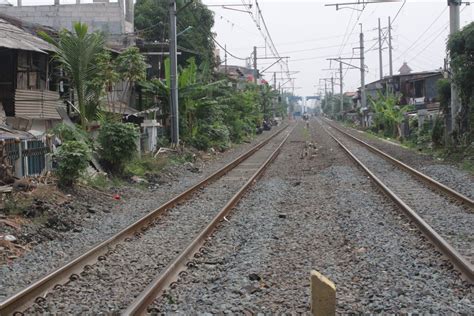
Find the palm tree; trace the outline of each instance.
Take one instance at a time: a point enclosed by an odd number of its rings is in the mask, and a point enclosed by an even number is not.
[[[95,61],[97,54],[101,52],[104,48],[104,39],[103,35],[97,32],[89,33],[87,25],[79,22],[73,24],[73,31],[63,30],[59,33],[59,37],[55,39],[42,31],[41,35],[44,39],[56,47],[56,52],[53,58],[57,60],[65,70],[66,74],[69,78],[71,85],[74,89],[75,96],[77,100],[81,123],[84,128],[87,124],[88,120],[95,117],[98,103],[96,99],[97,96],[91,84],[98,70]]]

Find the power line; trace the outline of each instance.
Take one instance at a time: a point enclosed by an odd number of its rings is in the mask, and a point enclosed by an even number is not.
[[[438,39],[440,35],[448,29],[448,25],[449,23],[450,22],[446,23],[439,33],[435,34],[435,35],[431,41],[413,57],[408,61],[411,61],[415,59],[424,52],[426,51],[426,49],[434,43],[436,39]],[[462,12],[466,7],[465,7],[460,11]]]
[[[396,19],[399,15],[401,11],[404,7],[407,1],[405,0],[404,0],[403,4],[401,6],[393,19],[391,23],[393,26],[393,22],[394,23]]]
[[[434,20],[424,31],[407,49],[396,58],[392,61],[395,61],[401,59],[403,55],[409,51],[412,48],[417,45],[419,45],[419,42],[418,42],[430,29],[441,17],[448,7],[446,6],[441,12]]]
[[[247,58],[245,58],[239,57],[231,53],[223,46],[212,36],[211,35],[211,39],[222,49],[229,55],[234,58],[240,60],[247,60]]]
[[[281,52],[284,54],[294,53],[303,52],[319,50],[332,48],[339,47],[341,46],[339,45],[332,45],[330,46],[326,46],[313,48],[298,50],[291,51],[287,51]],[[360,42],[352,42],[348,44],[357,44]]]
[[[347,24],[343,39],[341,45],[340,50],[339,48],[338,54],[340,54],[344,48],[345,45],[344,44],[349,28],[351,24],[352,18],[354,13],[354,9],[352,9],[351,15],[349,20]]]

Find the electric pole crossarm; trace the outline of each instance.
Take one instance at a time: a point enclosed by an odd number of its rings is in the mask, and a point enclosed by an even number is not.
[[[260,72],[262,74],[270,68],[279,62],[283,59],[283,57],[279,57],[278,59],[269,66]]]
[[[338,10],[340,6],[355,5],[364,5],[380,3],[387,2],[399,2],[402,0],[359,0],[356,2],[338,3],[329,4],[325,4],[325,6],[335,6],[337,10]]]
[[[358,70],[362,69],[359,67],[346,62],[344,62],[338,59],[327,59],[329,60],[333,60],[345,65],[346,65],[354,69],[360,69]]]

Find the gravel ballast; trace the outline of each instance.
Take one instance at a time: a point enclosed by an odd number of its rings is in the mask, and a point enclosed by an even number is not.
[[[79,278],[62,286],[58,289],[49,293],[43,302],[37,303],[27,310],[26,314],[49,313],[57,314],[100,313],[116,313],[126,308],[139,293],[178,255],[211,220],[248,179],[276,148],[284,138],[285,131],[272,140],[254,155],[249,158],[241,165],[232,170],[222,178],[202,189],[186,202],[182,202],[158,218],[155,224],[146,231],[115,246],[104,259],[86,269],[80,274]]]
[[[92,195],[88,194],[81,197],[81,190],[78,194],[78,199],[85,199],[93,208],[85,215],[78,215],[74,209],[70,208],[71,216],[78,216],[78,221],[82,224],[79,229],[57,232],[50,240],[39,244],[8,265],[0,265],[0,301],[19,291],[46,274],[68,262],[83,252],[114,234],[194,184],[200,181],[213,172],[233,160],[270,135],[270,133],[263,133],[249,143],[236,146],[224,153],[216,155],[216,159],[200,164],[198,172],[186,165],[172,166],[163,171],[164,182],[159,185],[155,185],[148,190],[141,190],[130,188],[121,189],[120,194],[122,198],[120,201],[114,201],[111,197],[100,194]],[[274,128],[271,133],[276,132],[278,128]]]
[[[336,124],[339,128],[381,150],[427,175],[451,188],[473,199],[474,199],[474,176],[468,172],[459,168],[456,166],[435,158],[427,154],[419,153],[395,143],[377,137],[373,135],[369,135],[361,131],[346,127],[332,120],[330,124]]]
[[[334,141],[329,138],[319,126],[311,122],[311,138],[303,129],[301,124],[290,137],[280,155],[250,193],[242,201],[205,246],[203,256],[196,260],[196,266],[188,269],[173,289],[168,289],[164,295],[156,299],[150,311],[156,313],[198,314],[203,313],[235,314],[276,313],[310,313],[310,297],[309,276],[312,269],[318,270],[335,282],[337,289],[337,313],[388,313],[471,314],[473,307],[473,289],[460,279],[459,275],[402,214],[343,153]]]
[[[341,134],[334,129],[329,127],[330,132],[335,136],[365,165],[398,196],[456,249],[472,263],[474,263],[474,237],[473,233],[474,218],[474,214],[470,209],[466,209],[455,201],[438,192],[434,191],[423,182],[419,181],[409,173],[396,167],[395,165],[369,150],[353,140]]]

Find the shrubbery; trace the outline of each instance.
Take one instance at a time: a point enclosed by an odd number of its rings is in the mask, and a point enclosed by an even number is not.
[[[136,143],[139,136],[139,132],[137,127],[131,123],[109,122],[105,122],[99,130],[98,141],[100,146],[99,153],[101,158],[109,170],[116,172],[122,172],[125,163],[133,158],[137,151],[137,147]]]
[[[83,171],[87,168],[90,157],[90,150],[88,146],[84,142],[78,141],[70,140],[64,142],[57,152],[56,157],[58,161],[58,166],[56,170],[56,173],[59,179],[59,184],[62,186],[71,186],[79,177]]]
[[[88,135],[84,130],[77,128],[73,126],[70,126],[64,123],[60,123],[50,130],[50,134],[51,133],[57,137],[63,142],[70,141],[76,141],[87,140],[89,136]]]

